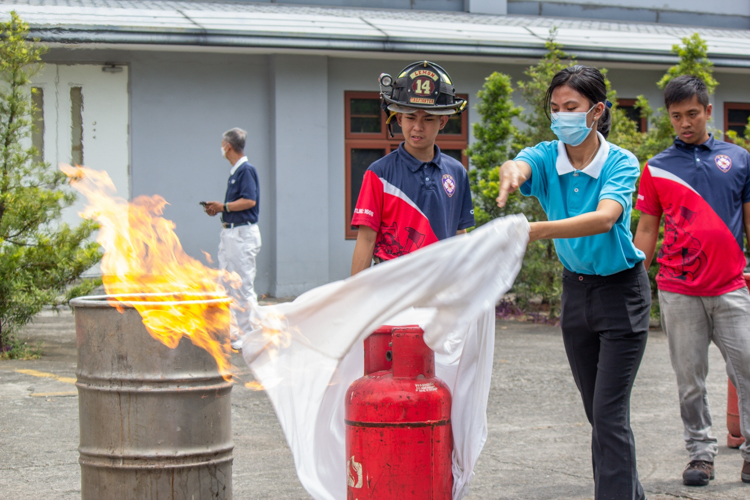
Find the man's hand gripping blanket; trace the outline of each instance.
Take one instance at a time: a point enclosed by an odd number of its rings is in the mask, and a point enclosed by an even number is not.
[[[381,325],[419,324],[424,330],[424,340],[436,353],[437,375],[451,387],[453,402],[452,408],[454,500],[466,495],[473,468],[487,437],[486,408],[490,385],[495,333],[495,304],[508,291],[520,269],[528,239],[529,225],[524,216],[517,215],[495,220],[467,234],[449,238],[402,257],[371,268],[350,278],[313,289],[289,303],[258,307],[253,313],[256,329],[243,335],[242,352],[256,379],[263,385],[274,408],[293,455],[299,480],[315,500],[342,500],[346,498],[345,413],[345,394],[350,384],[363,375],[363,340]]]

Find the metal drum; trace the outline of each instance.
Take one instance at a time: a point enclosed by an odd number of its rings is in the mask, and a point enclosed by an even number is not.
[[[215,361],[209,353],[183,338],[174,350],[151,337],[135,309],[122,302],[124,313],[107,304],[107,296],[89,296],[71,301],[75,314],[78,353],[77,380],[79,403],[81,486],[82,500],[134,499],[232,499],[231,383],[220,376]],[[226,300],[207,298],[207,303],[226,308]]]

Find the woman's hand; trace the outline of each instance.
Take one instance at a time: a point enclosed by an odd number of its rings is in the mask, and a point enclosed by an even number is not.
[[[522,161],[515,161],[511,160],[504,163],[499,169],[499,195],[496,200],[498,207],[504,207],[510,194],[514,192],[531,177],[531,167],[526,163]]]

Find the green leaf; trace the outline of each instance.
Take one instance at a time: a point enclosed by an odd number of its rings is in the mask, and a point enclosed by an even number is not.
[[[101,260],[100,246],[89,240],[98,225],[86,220],[73,229],[60,221],[62,210],[74,202],[75,194],[69,190],[65,175],[45,163],[36,161],[34,147],[28,147],[32,126],[31,77],[42,67],[41,56],[47,49],[34,40],[29,40],[29,27],[12,11],[10,21],[0,23],[0,352],[4,357],[33,356],[38,351],[16,340],[15,335],[19,328],[27,323],[46,305],[59,306],[60,299],[90,290],[95,282],[80,279],[81,274]]]

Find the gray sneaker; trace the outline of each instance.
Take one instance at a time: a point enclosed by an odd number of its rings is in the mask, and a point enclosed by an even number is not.
[[[704,486],[709,484],[709,481],[715,478],[714,465],[713,461],[696,460],[692,460],[687,466],[683,473],[683,484],[691,486]]]
[[[744,462],[741,474],[741,478],[744,483],[750,483],[750,461],[744,461]]]

